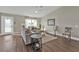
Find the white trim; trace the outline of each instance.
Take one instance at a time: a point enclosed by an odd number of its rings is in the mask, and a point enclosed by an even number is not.
[[[71,37],[71,39],[79,41],[79,38],[75,37]],[[62,36],[64,35],[57,33],[57,35]],[[53,34],[51,32],[48,33]]]
[[[75,37],[71,37],[71,39],[79,41],[79,38]],[[56,35],[62,36],[62,34],[58,34]]]
[[[21,33],[19,32],[15,32],[11,35],[21,35]]]
[[[11,33],[3,33],[5,34],[0,34],[0,36],[9,35],[11,35]]]
[[[79,38],[75,37],[70,37],[74,40],[75,40],[79,41]]]
[[[55,34],[61,36],[63,35],[61,34]]]
[[[20,34],[20,32],[13,32],[13,34]]]
[[[19,32],[15,32],[11,33],[6,33],[0,34],[0,36],[7,35],[19,35],[21,33]]]

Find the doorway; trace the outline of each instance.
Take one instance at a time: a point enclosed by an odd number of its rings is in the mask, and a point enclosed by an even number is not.
[[[13,33],[13,17],[5,16],[1,16],[1,33],[4,34],[9,34]]]

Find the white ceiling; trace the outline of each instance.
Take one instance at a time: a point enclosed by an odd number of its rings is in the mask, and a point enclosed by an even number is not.
[[[59,8],[61,7],[59,6],[0,6],[0,12],[4,13],[8,13],[12,14],[21,15],[35,17],[42,17],[48,14],[49,13],[53,12],[54,11]],[[38,13],[35,13],[35,11],[38,11]]]

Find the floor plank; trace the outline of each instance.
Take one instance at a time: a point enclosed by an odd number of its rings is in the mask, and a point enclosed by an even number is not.
[[[0,36],[0,52],[32,52],[30,45],[26,46],[25,46],[23,41],[20,35],[8,35],[6,36]],[[68,41],[63,39],[64,38],[58,37],[59,38],[55,39],[43,44],[42,47],[42,52],[79,52],[79,41],[71,40],[71,42]],[[47,38],[50,39],[52,38]]]

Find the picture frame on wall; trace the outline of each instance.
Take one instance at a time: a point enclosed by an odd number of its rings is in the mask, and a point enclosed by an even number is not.
[[[49,27],[50,26],[55,26],[55,19],[48,19],[47,23]]]

